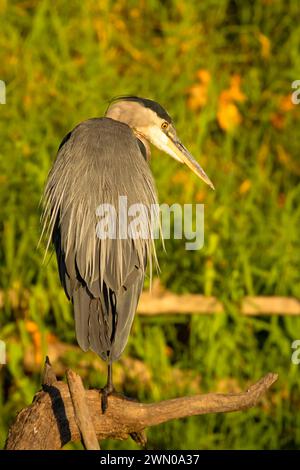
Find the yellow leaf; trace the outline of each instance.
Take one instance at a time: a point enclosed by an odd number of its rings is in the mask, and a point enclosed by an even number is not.
[[[233,130],[238,126],[239,126],[242,120],[240,113],[236,105],[231,102],[219,102],[219,108],[217,114],[217,119],[219,124],[222,129],[229,132]]]
[[[207,89],[206,85],[201,84],[197,84],[192,86],[189,90],[188,106],[193,110],[197,110],[200,109],[206,105],[208,96],[207,95]]]
[[[210,72],[204,69],[200,69],[196,74],[199,82],[195,84],[188,90],[189,94],[188,102],[187,103],[190,108],[195,111],[201,109],[206,105],[208,98],[208,90],[209,84],[211,77]]]
[[[38,331],[38,327],[36,323],[30,320],[26,320],[28,321],[25,321],[25,326],[26,330],[30,333],[34,333]]]
[[[25,327],[27,331],[31,334],[34,348],[34,354],[35,362],[37,365],[41,364],[42,360],[42,350],[41,352],[42,340],[41,333],[39,330],[38,325],[34,322],[28,319],[25,323]]]
[[[204,69],[200,69],[197,73],[197,76],[200,82],[207,84],[210,82],[211,76],[209,71]]]
[[[222,92],[220,95],[220,101],[230,101],[243,102],[247,99],[246,98],[245,94],[241,91],[240,87],[241,83],[241,77],[238,75],[233,75],[230,80],[230,87]]]
[[[239,190],[240,194],[244,194],[248,192],[250,189],[252,185],[251,181],[248,179],[247,179],[240,185]]]
[[[261,47],[261,54],[264,59],[268,59],[270,57],[270,53],[271,45],[270,41],[268,37],[261,33],[259,33],[258,37]]]
[[[293,104],[291,99],[291,95],[286,95],[281,98],[279,105],[280,110],[283,112],[287,112],[294,109],[294,104]]]

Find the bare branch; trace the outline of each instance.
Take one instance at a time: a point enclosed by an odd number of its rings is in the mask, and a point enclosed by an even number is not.
[[[48,356],[46,356],[46,358],[42,375],[42,385],[49,385],[47,386],[53,385],[56,381],[57,383],[57,379],[52,367]]]
[[[75,420],[78,426],[84,445],[87,450],[100,450],[99,444],[91,418],[86,400],[85,390],[83,386],[82,381],[79,375],[72,371],[73,370],[68,369],[66,373],[67,381],[71,398],[73,404],[74,410]]]
[[[101,392],[97,390],[85,390],[85,397],[90,415],[90,424],[93,424],[98,441],[109,438],[120,439],[126,439],[131,436],[141,442],[145,442],[144,430],[148,427],[160,424],[175,419],[201,414],[240,411],[255,406],[265,393],[277,379],[277,374],[269,373],[243,393],[221,394],[212,393],[168,400],[157,403],[147,404],[139,403],[118,395],[111,395],[108,399],[108,409],[104,415],[101,411]],[[77,425],[73,404],[68,385],[60,381],[53,384],[44,386],[44,390],[37,393],[32,404],[20,412],[10,429],[5,449],[59,449],[68,442],[81,440],[80,429],[82,433],[82,424]],[[68,372],[69,382],[75,382],[69,378],[74,373]],[[87,422],[84,422],[83,428],[88,428]],[[78,403],[74,408],[78,410]]]

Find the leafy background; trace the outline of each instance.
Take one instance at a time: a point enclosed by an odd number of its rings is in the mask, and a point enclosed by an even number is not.
[[[10,1],[0,0],[0,78],[7,83],[7,105],[0,105],[0,232],[1,236],[0,251],[0,336],[7,344],[8,363],[0,372],[0,443],[4,444],[8,427],[18,410],[29,404],[40,385],[40,374],[44,356],[48,351],[59,377],[69,365],[81,373],[87,386],[102,387],[105,380],[105,368],[93,353],[82,354],[76,345],[72,312],[60,286],[54,256],[42,265],[43,247],[37,249],[40,227],[40,198],[48,171],[62,137],[79,122],[90,117],[103,115],[109,98],[122,94],[134,94],[155,99],[170,112],[183,141],[198,159],[217,187],[213,193],[186,169],[154,150],[151,164],[161,202],[205,202],[205,247],[200,251],[186,252],[183,240],[167,241],[167,253],[160,250],[161,284],[174,292],[200,292],[218,297],[226,307],[226,314],[205,316],[136,317],[131,337],[125,353],[115,370],[117,388],[129,395],[148,401],[207,391],[238,391],[269,371],[278,372],[280,379],[259,407],[245,412],[189,418],[160,426],[148,432],[148,449],[249,449],[300,448],[299,367],[291,363],[291,342],[300,337],[300,317],[246,317],[239,315],[239,305],[244,295],[282,295],[300,297],[299,266],[300,189],[299,128],[300,108],[291,103],[291,83],[300,77],[300,3],[293,0],[213,0],[197,1],[169,0],[64,1],[36,0]],[[136,448],[133,442],[106,441],[106,448]]]

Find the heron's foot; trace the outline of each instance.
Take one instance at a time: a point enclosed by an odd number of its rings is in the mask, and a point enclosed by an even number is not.
[[[116,393],[114,387],[112,386],[106,385],[105,387],[101,389],[101,406],[102,412],[104,415],[106,411],[108,406],[108,396]]]
[[[107,385],[102,389],[101,390],[101,406],[103,415],[106,411],[108,406],[108,396],[113,396],[120,399],[130,401],[137,402],[139,401],[135,398],[129,397],[115,390],[114,387],[108,387]]]

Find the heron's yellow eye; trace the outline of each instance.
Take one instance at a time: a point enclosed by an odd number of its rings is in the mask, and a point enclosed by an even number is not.
[[[165,121],[161,124],[161,128],[165,130],[166,129],[167,129],[169,125],[167,121]]]

